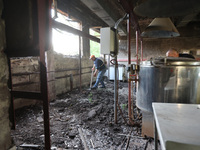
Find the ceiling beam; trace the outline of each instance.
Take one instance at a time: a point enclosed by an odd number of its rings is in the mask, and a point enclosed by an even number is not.
[[[58,4],[57,4],[58,9],[59,9],[64,12],[69,14],[69,16],[71,16],[83,22],[83,21],[89,23],[87,24],[91,26],[90,27],[98,26],[100,25],[104,27],[108,26],[105,22],[100,19],[98,19],[100,18],[96,15],[86,6],[79,0],[58,0]]]
[[[81,0],[82,4],[83,3],[94,13],[111,27],[114,27],[116,22],[125,15],[125,14],[122,9],[120,10],[116,8],[120,8],[121,7],[117,7],[115,3],[113,1],[101,0]],[[121,24],[120,24],[118,29],[118,33],[122,36],[125,36],[127,32],[126,29],[126,27]],[[121,11],[121,15],[120,13]]]
[[[54,20],[52,20],[52,27],[54,28],[58,28],[58,29],[66,31],[79,36],[85,37],[93,41],[100,43],[100,39],[95,37],[96,36],[93,36],[82,31],[76,29],[64,24],[57,22]]]

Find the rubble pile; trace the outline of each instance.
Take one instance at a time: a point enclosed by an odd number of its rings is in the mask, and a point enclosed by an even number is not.
[[[51,141],[52,150],[77,149],[81,150],[85,149],[96,150],[116,150],[133,149],[142,150],[147,149],[151,150],[154,149],[152,138],[146,137],[141,137],[141,114],[138,108],[133,103],[134,111],[134,121],[135,125],[128,125],[128,83],[119,82],[118,113],[117,120],[117,124],[114,123],[114,95],[113,82],[109,81],[106,84],[107,88],[105,89],[89,90],[87,86],[80,93],[78,89],[76,89],[71,92],[58,96],[58,98],[50,103],[50,119]],[[35,149],[34,146],[38,146],[37,149],[44,149],[43,113],[41,104],[31,106],[16,110],[16,130],[12,131],[12,136],[14,140],[14,143],[19,150],[30,149]]]

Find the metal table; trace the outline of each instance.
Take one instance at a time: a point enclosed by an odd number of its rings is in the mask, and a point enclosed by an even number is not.
[[[155,129],[154,128],[155,134],[154,132],[155,144],[155,149],[157,150],[157,133],[158,133],[161,145],[162,150],[200,150],[200,105],[196,104],[185,104],[165,103],[154,103],[152,104],[153,108]]]

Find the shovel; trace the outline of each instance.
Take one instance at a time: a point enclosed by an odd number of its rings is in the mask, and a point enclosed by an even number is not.
[[[94,71],[92,69],[91,77],[90,86],[90,90],[92,87],[93,74]]]

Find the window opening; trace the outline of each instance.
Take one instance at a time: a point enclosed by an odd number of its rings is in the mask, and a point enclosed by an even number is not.
[[[95,55],[96,57],[100,57],[100,43],[90,40],[90,55]],[[100,33],[97,32],[92,29],[90,29],[90,35],[96,36],[96,37],[100,38]]]
[[[52,31],[52,38],[53,50],[58,53],[60,53],[64,55],[69,55],[74,56],[79,54],[79,36],[77,35],[75,35],[66,31],[55,28],[53,28]],[[59,12],[57,12],[57,16],[59,16],[54,20],[56,21],[64,24],[79,30],[82,28],[80,23],[74,19],[71,19],[66,13],[65,15]],[[52,18],[54,14],[54,11],[52,8]]]

